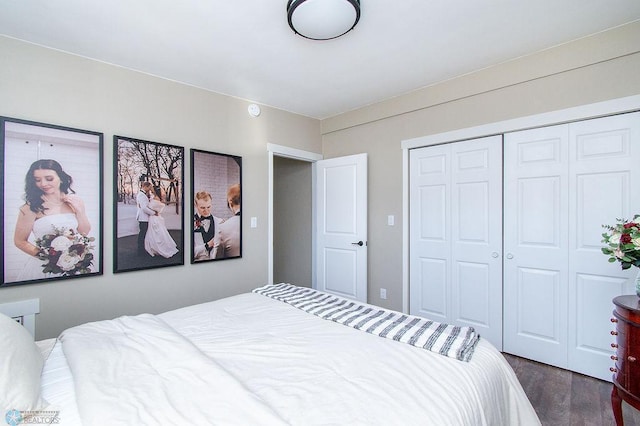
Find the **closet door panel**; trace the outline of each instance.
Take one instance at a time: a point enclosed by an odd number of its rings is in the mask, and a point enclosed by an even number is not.
[[[541,249],[539,256],[554,256],[554,250],[562,250],[562,222],[560,212],[562,205],[562,176],[527,177],[517,180],[517,231],[515,235],[518,247],[525,247],[531,250]]]
[[[567,364],[567,346],[568,250],[568,132],[565,125],[505,134],[504,147],[504,321],[504,351],[564,368]]]
[[[463,322],[477,327],[479,325],[486,328],[490,327],[492,323],[491,296],[490,266],[485,263],[477,263],[458,261],[455,265],[455,278],[458,283],[457,291],[465,297],[459,297],[454,304],[458,322]],[[486,334],[481,334],[484,338]]]
[[[517,331],[519,335],[535,341],[543,341],[552,345],[558,345],[562,343],[562,334],[559,326],[562,310],[560,305],[561,285],[561,275],[560,271],[527,268],[518,268],[517,286],[514,290],[517,294],[517,321],[518,326]],[[545,315],[540,315],[541,306],[543,308]]]
[[[502,345],[502,183],[502,138],[499,136],[411,150],[410,157],[410,310],[412,314],[458,325],[474,327],[484,337],[500,349]]]
[[[424,149],[412,150],[410,154],[411,185],[410,190],[410,250],[411,254],[410,271],[410,313],[439,321],[447,321],[450,316],[449,299],[451,280],[449,255],[451,248],[449,219],[450,215],[450,147],[445,145]]]
[[[570,370],[611,382],[612,375],[609,369],[614,364],[610,358],[614,351],[611,345],[616,339],[609,333],[613,329],[610,321],[612,309],[612,299],[622,294],[627,294],[631,292],[625,290],[627,280],[623,278],[612,277],[578,272],[571,277],[570,286],[572,290],[569,308],[570,317],[569,322],[568,362]],[[603,255],[601,261],[607,262],[607,258]]]
[[[502,346],[502,202],[501,198],[502,168],[502,137],[496,136],[452,144],[451,209],[453,221],[451,225],[452,253],[452,316],[455,324],[473,326],[485,338],[501,350]]]
[[[577,122],[569,124],[570,144],[570,237],[569,291],[571,296],[568,307],[570,336],[569,345],[569,365],[572,370],[605,380],[611,380],[610,365],[612,352],[610,330],[611,300],[617,295],[633,293],[631,279],[637,272],[636,268],[626,271],[621,270],[619,263],[610,264],[601,252],[603,224],[614,224],[617,218],[629,219],[640,211],[640,192],[632,184],[640,182],[640,112]]]
[[[429,258],[423,257],[419,262],[420,282],[418,283],[420,287],[420,291],[416,293],[420,299],[416,300],[418,309],[414,314],[442,321],[447,321],[447,292],[449,262],[445,259]]]

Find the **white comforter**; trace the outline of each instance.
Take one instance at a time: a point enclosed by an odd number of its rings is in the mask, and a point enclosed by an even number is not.
[[[187,424],[283,424],[276,414],[212,359],[206,356],[191,343],[155,316],[146,314],[134,317],[123,317],[110,321],[95,322],[67,330],[60,337],[66,357],[73,375],[78,406],[83,424],[92,425],[120,425]]]
[[[180,424],[261,425],[265,424],[334,425],[418,424],[423,425],[540,425],[539,421],[513,372],[500,353],[486,341],[481,340],[470,362],[463,362],[402,343],[388,340],[313,316],[284,303],[254,293],[250,293],[153,316],[146,315],[84,325],[66,331],[62,337],[63,349],[72,372],[79,411],[84,424]]]

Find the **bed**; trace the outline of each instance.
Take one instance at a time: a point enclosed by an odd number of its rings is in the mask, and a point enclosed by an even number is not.
[[[509,364],[495,348],[468,328],[446,326],[289,284],[276,284],[224,299],[178,309],[158,315],[143,314],[90,323],[68,329],[56,339],[33,343],[5,317],[0,319],[0,338],[14,342],[19,347],[3,351],[0,383],[3,387],[0,407],[7,416],[33,416],[32,423],[47,418],[61,425],[123,425],[186,424],[203,425],[374,425],[378,424],[465,425],[540,425],[539,420]]]

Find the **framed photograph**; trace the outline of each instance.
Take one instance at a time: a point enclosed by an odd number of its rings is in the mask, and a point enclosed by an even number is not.
[[[1,287],[99,275],[103,274],[102,241],[103,227],[103,134],[96,132],[5,117],[0,117],[0,144],[2,148],[1,175],[3,192],[2,203],[3,218],[2,227],[3,242],[2,249],[2,278]]]
[[[191,245],[191,263],[237,258],[242,257],[241,182],[242,170],[242,157],[191,149],[191,167],[192,213],[193,220],[191,227],[192,240]]]
[[[184,203],[183,193],[184,171],[184,147],[177,146],[119,136],[114,136],[114,273],[179,265],[184,265]]]

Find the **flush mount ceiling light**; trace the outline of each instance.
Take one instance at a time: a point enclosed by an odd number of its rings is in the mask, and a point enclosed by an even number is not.
[[[339,37],[345,34],[354,28],[358,22],[360,17],[360,0],[289,0],[287,4],[287,12],[289,25],[295,33],[303,37],[314,40],[327,40]]]

